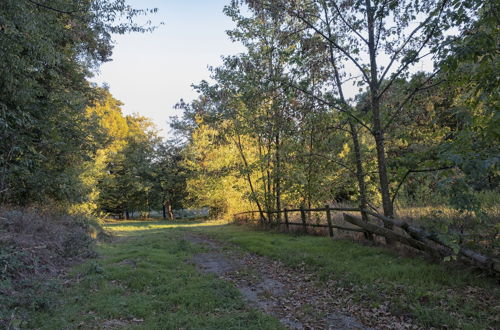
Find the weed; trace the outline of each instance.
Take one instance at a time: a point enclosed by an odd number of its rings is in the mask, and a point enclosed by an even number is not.
[[[24,326],[29,315],[35,312],[52,308],[55,302],[55,298],[61,287],[59,277],[68,266],[86,258],[95,256],[93,240],[88,234],[89,222],[86,218],[78,216],[71,216],[63,213],[32,208],[7,209],[3,207],[0,212],[0,325],[9,328]],[[97,232],[98,225],[94,227]]]

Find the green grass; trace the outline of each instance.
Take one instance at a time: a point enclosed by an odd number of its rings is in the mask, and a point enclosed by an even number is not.
[[[500,294],[496,283],[480,274],[448,264],[440,265],[418,258],[405,258],[383,248],[364,246],[350,241],[332,240],[326,237],[296,236],[270,232],[253,231],[241,226],[230,225],[226,226],[196,228],[196,230],[234,244],[242,249],[283,261],[287,266],[296,267],[305,264],[308,270],[316,273],[318,280],[335,279],[342,285],[354,289],[355,297],[359,303],[368,306],[376,306],[385,301],[389,301],[393,313],[410,315],[424,327],[444,327],[472,329],[495,328],[499,326],[497,312],[495,308],[498,304]]]
[[[355,302],[367,308],[389,301],[392,313],[411,315],[421,326],[472,329],[499,328],[495,308],[498,304],[499,292],[496,283],[480,274],[458,269],[450,264],[440,265],[417,258],[405,258],[383,248],[365,246],[349,241],[333,241],[326,237],[298,236],[251,230],[245,227],[209,222],[178,221],[174,222],[142,221],[138,222],[114,222],[104,226],[120,238],[116,241],[99,245],[100,258],[92,260],[74,269],[71,276],[73,284],[62,291],[57,303],[48,311],[37,313],[27,327],[44,329],[73,328],[81,325],[85,328],[100,327],[106,322],[120,320],[132,328],[147,329],[239,329],[280,329],[278,321],[247,306],[238,292],[233,286],[210,275],[199,274],[187,261],[195,254],[203,251],[203,247],[193,245],[181,238],[184,231],[192,231],[205,234],[234,245],[234,248],[252,252],[282,261],[290,267],[303,267],[316,275],[319,282],[332,278],[340,285],[353,290]]]
[[[86,328],[101,328],[108,322],[119,322],[127,327],[141,329],[272,329],[281,328],[278,321],[247,306],[237,290],[233,286],[210,275],[201,274],[187,262],[193,255],[202,251],[202,247],[193,245],[182,239],[182,226],[190,227],[195,222],[168,224],[164,222],[121,222],[105,226],[114,233],[121,236],[117,242],[100,244],[98,249],[101,257],[90,261],[74,269],[71,275],[72,284],[60,293],[59,302],[48,311],[37,313],[26,328],[56,329],[81,327]]]

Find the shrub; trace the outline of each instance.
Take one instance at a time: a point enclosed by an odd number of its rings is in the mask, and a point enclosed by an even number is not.
[[[20,325],[30,312],[49,307],[58,286],[58,279],[67,267],[95,255],[93,237],[98,237],[102,231],[97,221],[78,215],[69,215],[61,211],[33,207],[31,208],[0,208],[0,327],[4,326],[8,328],[13,325]]]

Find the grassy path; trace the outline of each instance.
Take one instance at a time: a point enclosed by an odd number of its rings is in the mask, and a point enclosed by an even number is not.
[[[471,272],[455,270],[447,266],[431,264],[423,260],[403,258],[382,249],[364,246],[344,241],[334,241],[321,237],[296,237],[282,234],[250,231],[242,227],[204,223],[124,222],[107,225],[118,239],[99,245],[100,258],[92,260],[74,269],[58,305],[47,312],[37,314],[30,326],[48,329],[73,328],[202,329],[276,329],[283,327],[277,320],[247,305],[240,293],[232,284],[213,275],[200,273],[189,261],[196,255],[209,250],[202,245],[190,243],[184,239],[186,232],[212,237],[234,249],[258,254],[280,261],[286,266],[312,275],[317,282],[333,284],[345,303],[345,309],[353,308],[358,317],[376,325],[376,319],[387,315],[410,318],[423,327],[440,327],[474,329],[498,328],[499,291],[496,283]]]
[[[163,226],[158,223],[122,223],[118,225],[109,225],[108,229],[119,237],[112,242],[99,244],[100,257],[74,269],[68,288],[64,289],[61,303],[47,312],[38,314],[30,326],[46,329],[80,328],[84,329],[99,328],[174,329],[279,329],[280,325],[278,321],[260,312],[246,306],[238,291],[231,285],[211,275],[200,274],[193,265],[186,262],[194,255],[201,252],[204,248],[189,243],[182,239],[182,230],[189,228],[179,224],[172,226]]]
[[[345,311],[353,313],[366,324],[377,327],[377,318],[383,318],[388,314],[395,316],[408,317],[421,327],[476,329],[500,329],[500,293],[498,282],[481,274],[450,264],[435,264],[419,258],[407,258],[382,248],[365,246],[348,241],[332,241],[326,237],[302,236],[292,236],[284,234],[249,230],[244,227],[233,225],[193,230],[240,247],[241,249],[282,261],[285,265],[312,273],[322,282],[332,281],[338,289],[338,294],[343,294],[347,305]]]
[[[203,234],[189,232],[184,236],[188,241],[210,247],[210,251],[196,255],[192,261],[201,272],[217,274],[219,278],[229,281],[237,288],[249,305],[254,306],[280,320],[282,324],[291,329],[323,329],[336,330],[355,329],[362,330],[368,328],[344,307],[354,307],[344,301],[345,296],[337,291],[337,286],[329,281],[318,281],[315,274],[296,267],[288,267],[279,261],[240,249],[222,240],[216,240]],[[399,325],[402,330],[409,322],[402,322],[397,318],[379,317],[376,322],[370,324],[378,326]],[[369,325],[371,320],[367,320]]]

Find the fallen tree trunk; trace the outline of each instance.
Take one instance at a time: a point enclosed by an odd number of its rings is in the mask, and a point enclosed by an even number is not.
[[[425,244],[425,240],[429,240],[446,249],[446,255],[450,256],[455,254],[453,248],[443,241],[434,233],[430,233],[420,228],[411,225],[407,223],[390,218],[384,216],[369,210],[365,210],[365,212],[383,221],[392,223],[395,226],[399,227],[409,234],[412,238]],[[460,248],[457,254],[466,258],[473,262],[473,263],[479,267],[490,271],[497,274],[500,274],[500,261],[481,254],[466,248],[460,247]]]
[[[373,234],[379,235],[384,237],[390,240],[397,241],[404,244],[412,247],[426,252],[434,256],[440,255],[440,253],[435,249],[418,240],[408,237],[400,235],[391,230],[374,224],[368,223],[364,221],[360,218],[344,213],[343,216],[345,221],[358,226],[364,229]]]

